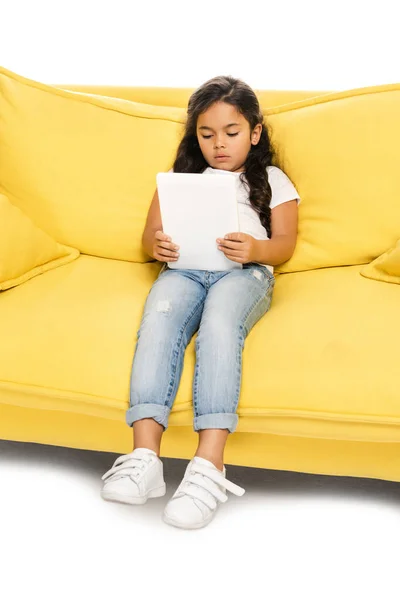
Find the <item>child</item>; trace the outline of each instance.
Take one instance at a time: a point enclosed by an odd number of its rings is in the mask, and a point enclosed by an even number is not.
[[[104,499],[142,505],[149,498],[164,496],[166,492],[160,450],[161,437],[168,425],[168,419],[180,382],[185,350],[197,328],[196,361],[193,386],[194,429],[199,435],[198,446],[194,457],[188,464],[182,481],[164,509],[163,518],[168,524],[187,529],[203,527],[211,521],[220,503],[227,500],[226,490],[240,496],[246,490],[227,480],[223,457],[227,436],[235,431],[238,421],[237,408],[240,392],[242,353],[246,336],[270,307],[275,281],[272,267],[288,260],[294,252],[297,234],[297,206],[300,201],[297,191],[284,172],[272,165],[272,148],[257,98],[253,90],[241,80],[220,76],[207,81],[192,94],[189,100],[186,127],[173,164],[173,172],[194,173],[236,174],[240,232],[226,232],[225,238],[216,240],[219,249],[228,258],[243,265],[241,269],[214,271],[172,269],[165,263],[177,260],[179,248],[162,228],[157,189],[150,206],[142,241],[146,253],[164,263],[146,299],[132,366],[130,406],[126,413],[126,423],[134,428],[134,451],[118,458],[102,478],[104,482],[101,494]]]

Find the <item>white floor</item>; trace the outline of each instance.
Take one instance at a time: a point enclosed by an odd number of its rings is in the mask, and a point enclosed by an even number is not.
[[[175,599],[264,598],[271,600],[351,600],[399,600],[400,483],[373,480],[322,476],[227,466],[227,477],[247,490],[241,498],[228,493],[229,500],[219,508],[213,521],[203,529],[191,531],[180,530],[163,523],[161,516],[164,505],[180,483],[187,461],[163,458],[167,493],[164,498],[149,500],[144,506],[128,506],[102,500],[99,494],[102,474],[109,469],[117,455],[22,443],[0,441],[0,597],[4,600],[32,598],[41,600],[148,599],[167,597]]]

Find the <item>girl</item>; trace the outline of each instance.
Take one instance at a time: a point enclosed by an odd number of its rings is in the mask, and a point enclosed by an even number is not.
[[[168,425],[168,419],[180,382],[185,350],[197,329],[196,361],[193,385],[194,430],[199,434],[197,452],[187,466],[181,483],[165,507],[162,519],[169,524],[183,528],[200,528],[210,523],[220,503],[227,500],[226,490],[240,496],[246,491],[228,480],[223,462],[224,448],[229,434],[235,431],[238,421],[237,409],[240,392],[242,353],[245,339],[252,328],[270,308],[275,281],[272,267],[290,259],[295,250],[297,233],[297,206],[300,201],[297,191],[283,171],[272,165],[272,148],[256,95],[250,87],[239,79],[221,76],[209,80],[195,91],[189,99],[185,130],[171,170],[182,173],[212,173],[236,176],[240,232],[231,232],[215,242],[229,260],[243,264],[242,268],[224,271],[170,269],[166,263],[178,260],[179,248],[162,228],[157,189],[150,205],[142,241],[145,252],[164,264],[146,300],[132,365],[129,408],[126,413],[126,423],[134,429],[134,451],[118,458],[102,478],[104,482],[101,494],[104,499],[142,505],[149,499],[162,496],[166,493],[160,450],[161,437]]]

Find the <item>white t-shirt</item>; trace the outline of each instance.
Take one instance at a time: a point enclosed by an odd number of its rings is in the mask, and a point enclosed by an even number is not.
[[[240,180],[241,173],[234,173],[230,171],[221,169],[215,169],[211,167],[207,167],[203,173],[227,174],[237,176],[237,193],[239,224],[239,231],[250,235],[258,240],[265,240],[269,239],[266,229],[262,226],[259,215],[250,203],[247,188]],[[297,204],[301,202],[298,192],[289,178],[282,170],[275,166],[267,166],[268,179],[272,194],[270,205],[271,211],[277,206],[291,200],[297,199]],[[269,269],[272,274],[274,271],[274,267],[270,265],[262,265]],[[173,171],[171,168],[169,172]]]

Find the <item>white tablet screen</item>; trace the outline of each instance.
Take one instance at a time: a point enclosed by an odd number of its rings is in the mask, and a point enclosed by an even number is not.
[[[239,222],[236,191],[237,189],[236,176],[225,173],[221,175],[210,174],[176,173],[158,173],[156,177],[162,223],[164,233],[171,237],[172,242],[180,246],[178,260],[167,263],[171,269],[227,270],[242,268],[242,264],[228,259],[222,251],[218,249],[217,238],[222,238],[228,233],[239,231]]]

